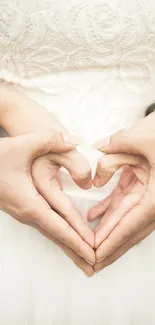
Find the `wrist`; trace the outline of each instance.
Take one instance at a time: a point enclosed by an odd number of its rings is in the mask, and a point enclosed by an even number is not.
[[[29,98],[6,86],[2,86],[0,89],[0,124],[7,132],[10,136],[14,136],[41,130],[47,128],[52,128],[64,133],[68,133],[67,132],[64,127],[60,122],[53,114],[49,112],[43,107],[34,101]]]
[[[0,85],[0,126],[3,126],[4,128],[3,121],[3,120],[9,111],[11,106],[13,107],[13,99],[12,92],[10,95],[10,89],[4,85]]]

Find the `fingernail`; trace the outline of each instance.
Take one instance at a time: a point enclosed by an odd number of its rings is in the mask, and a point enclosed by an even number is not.
[[[82,272],[89,278],[90,277],[88,273],[84,271]]]
[[[92,180],[88,180],[90,181],[84,185],[83,188],[84,189],[90,189],[92,185]]]
[[[98,263],[103,262],[103,259],[104,261],[107,256],[106,257],[103,253],[103,248],[101,252],[100,253],[100,249],[101,245],[97,250],[96,257],[96,262]]]
[[[101,181],[99,177],[97,176],[96,175],[93,182],[94,184],[94,186],[99,187],[100,187]]]
[[[91,275],[88,271],[88,273],[85,271],[83,271],[85,275],[89,278],[90,278],[94,275],[92,273]]]
[[[89,264],[94,265],[95,263],[95,256],[94,251],[88,244],[84,244],[86,245],[83,247],[83,257]]]
[[[93,148],[98,149],[102,149],[104,147],[109,145],[110,141],[110,137],[108,137],[104,138],[104,139],[97,142],[93,145]]]
[[[64,142],[69,145],[76,145],[74,146],[78,145],[82,145],[84,142],[80,137],[72,135],[63,135]]]
[[[101,272],[102,269],[103,271],[104,267],[101,268],[95,271],[97,273]]]

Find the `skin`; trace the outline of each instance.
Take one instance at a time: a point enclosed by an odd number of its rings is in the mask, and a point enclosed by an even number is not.
[[[49,152],[36,158],[33,162],[31,170],[31,174],[36,191],[40,194],[47,206],[49,217],[51,212],[56,216],[55,223],[59,220],[63,222],[65,221],[68,226],[66,227],[65,240],[51,236],[51,229],[47,229],[50,225],[46,225],[46,233],[42,228],[39,231],[58,245],[87,276],[92,276],[94,272],[92,265],[95,261],[95,254],[92,248],[94,247],[94,236],[92,230],[86,225],[78,211],[66,195],[62,191],[59,175],[59,170],[62,165],[67,169],[74,180],[81,188],[86,189],[90,188],[92,184],[90,167],[82,155],[76,150],[75,145],[80,141],[75,137],[70,137],[67,141],[71,141],[71,150],[61,152]],[[10,88],[4,86],[0,88],[0,125],[8,132],[9,136],[14,137],[36,131],[44,135],[50,127],[61,132],[67,137],[68,133],[55,116],[54,116],[35,102],[14,91]],[[37,215],[39,211],[39,207],[36,203],[34,212],[32,213]],[[70,237],[69,233],[71,226],[74,231],[74,236]],[[23,210],[26,209],[25,204],[26,200],[22,200]],[[61,222],[57,227],[57,234],[59,233],[61,226]],[[59,148],[59,140],[55,138],[56,144]],[[9,158],[12,163],[12,158],[10,154]],[[25,146],[21,154],[21,156],[25,150]],[[22,184],[22,185],[25,190],[26,185]],[[30,225],[34,226],[33,223],[29,222]],[[79,238],[78,243],[76,238]]]
[[[101,220],[95,230],[96,263],[94,267],[95,271],[99,272],[105,267],[111,264],[123,255],[131,248],[149,235],[155,228],[155,202],[154,198],[155,178],[155,115],[153,112],[150,116],[139,121],[131,128],[127,130],[122,130],[113,135],[109,138],[95,144],[95,147],[106,154],[102,157],[98,163],[96,174],[93,181],[95,186],[100,187],[104,185],[121,166],[123,169],[119,182],[112,194],[90,210],[88,216],[89,221],[101,216]]]
[[[59,175],[59,170],[61,166],[67,168],[75,182],[82,188],[86,189],[90,188],[92,184],[90,167],[81,155],[76,151],[75,147],[65,152],[47,152],[34,158],[31,165],[31,183],[33,182],[35,193],[45,205],[42,208],[38,200],[35,206],[26,208],[26,193],[19,210],[20,221],[28,224],[38,229],[41,233],[59,246],[87,276],[92,276],[94,272],[98,272],[115,261],[140,241],[150,234],[154,230],[155,224],[154,218],[155,212],[155,207],[153,194],[155,183],[155,156],[154,152],[155,140],[155,115],[151,114],[150,116],[140,121],[132,128],[128,130],[123,130],[115,134],[108,139],[98,142],[95,147],[106,154],[98,163],[96,174],[93,182],[96,187],[100,187],[107,183],[114,173],[122,166],[123,170],[119,183],[111,195],[89,211],[88,219],[92,220],[102,215],[100,222],[94,231],[94,235],[86,226],[83,222],[79,213],[62,191]],[[43,135],[50,126],[60,131],[65,135],[68,134],[59,121],[51,114],[44,110],[41,106],[19,94],[15,93],[14,91],[4,88],[0,90],[0,120],[1,124],[11,137],[32,132],[38,131]],[[60,229],[62,229],[65,221],[65,235],[60,235]],[[47,221],[51,223],[51,213],[55,218],[52,227]],[[12,212],[6,209],[3,209],[18,219],[18,216]],[[10,150],[11,154],[7,160],[12,162],[13,151]],[[61,208],[57,199],[60,194],[61,200]],[[23,150],[16,154],[20,157],[23,153]],[[18,164],[18,168],[22,166],[19,158]],[[93,250],[94,242],[95,238],[95,254]],[[46,214],[49,216],[45,218],[41,217]],[[40,214],[44,207],[44,213]],[[9,97],[7,93],[9,90]],[[80,163],[80,170],[78,167]]]

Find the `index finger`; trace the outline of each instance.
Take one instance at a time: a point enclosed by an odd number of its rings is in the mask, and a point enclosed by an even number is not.
[[[78,232],[81,237],[92,247],[94,247],[94,238],[93,233],[86,224],[81,215],[69,198],[61,189],[55,184],[57,180],[53,179],[50,183],[45,177],[41,177],[42,176],[40,173],[40,177],[36,178],[36,184],[37,188],[42,195],[46,200],[50,206],[68,222],[74,230]],[[41,171],[44,171],[43,167]]]
[[[45,203],[43,197],[42,200],[38,199],[34,205],[37,208],[30,212],[32,219],[32,221],[45,230],[50,234],[56,238],[61,242],[68,246],[75,252],[80,256],[82,257],[91,264],[95,264],[95,255],[93,250],[79,235],[67,222],[54,211],[51,209],[49,205]]]
[[[100,245],[96,252],[96,256],[97,262],[99,262],[103,260],[108,256],[113,253],[116,249],[117,248],[125,242],[133,235],[137,232],[141,230],[143,227],[149,223],[154,213],[154,210],[149,198],[144,198],[140,201],[142,202],[134,208],[128,213],[126,215],[114,229],[110,234],[108,238]]]

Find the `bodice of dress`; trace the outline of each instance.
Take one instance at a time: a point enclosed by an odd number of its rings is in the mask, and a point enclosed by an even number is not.
[[[155,61],[155,5],[154,0],[115,0],[111,1],[107,0],[47,0],[43,1],[39,0],[30,1],[26,0],[0,0],[0,34],[1,76],[7,72],[10,76],[27,79],[55,72],[60,72],[73,69],[83,69],[97,67],[105,71],[113,67],[117,67],[114,78],[118,73],[122,80],[128,69],[133,70],[135,76],[142,77],[144,83],[148,82],[151,75],[152,65]]]

